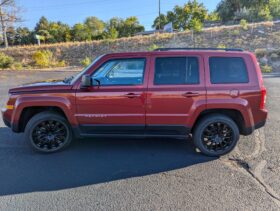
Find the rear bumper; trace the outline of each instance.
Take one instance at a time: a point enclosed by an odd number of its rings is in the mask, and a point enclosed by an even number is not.
[[[252,134],[254,131],[254,130],[258,129],[262,127],[266,124],[266,120],[265,120],[263,121],[262,121],[256,124],[252,127],[248,127],[244,129],[246,130],[244,130],[242,135],[246,135],[244,136]]]

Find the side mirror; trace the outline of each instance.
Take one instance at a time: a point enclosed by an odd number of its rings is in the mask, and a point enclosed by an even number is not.
[[[84,75],[82,76],[81,87],[84,88],[88,88],[92,86],[92,79],[90,75]]]

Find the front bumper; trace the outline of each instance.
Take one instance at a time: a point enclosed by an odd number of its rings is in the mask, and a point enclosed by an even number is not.
[[[6,113],[7,113],[7,109],[3,109],[1,110],[2,116],[2,118],[4,123],[7,127],[11,128],[11,122],[12,121],[8,120]]]

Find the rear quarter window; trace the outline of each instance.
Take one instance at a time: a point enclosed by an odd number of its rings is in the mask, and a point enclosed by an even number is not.
[[[247,68],[244,59],[240,57],[210,57],[209,61],[210,71],[210,75],[211,83],[214,84],[221,84],[240,83],[248,83],[249,81]]]

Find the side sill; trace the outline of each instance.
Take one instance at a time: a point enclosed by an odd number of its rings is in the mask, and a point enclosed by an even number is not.
[[[108,134],[105,128],[102,129],[102,131],[100,130],[96,133],[88,132],[83,130],[80,126],[72,127],[73,131],[74,134],[76,138],[93,138],[97,137],[120,138],[126,138],[124,137],[131,138],[146,138],[151,137],[172,138],[185,138],[189,135],[190,131],[189,128],[185,128],[181,127],[179,131],[177,129],[177,133],[174,133],[173,129],[177,128],[177,126],[170,131],[171,133],[168,134],[166,128],[163,127],[164,130],[159,130],[159,127],[157,126],[154,128],[149,128],[143,129],[146,127],[142,127],[140,131],[134,130],[128,127],[128,130],[123,130],[126,128],[121,127],[122,130],[118,131],[119,130],[112,131],[108,130]],[[110,127],[107,128],[110,129]]]
[[[102,138],[100,137],[107,138],[151,138],[155,137],[160,138],[186,138],[186,135],[168,135],[162,134],[164,135],[156,134],[157,135],[151,134],[80,134],[80,137],[83,138]]]

